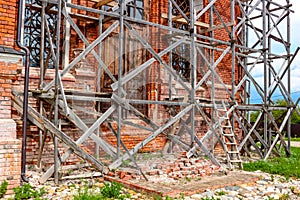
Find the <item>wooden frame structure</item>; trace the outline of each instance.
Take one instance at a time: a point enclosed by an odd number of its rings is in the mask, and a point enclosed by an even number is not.
[[[237,155],[242,150],[250,154],[247,144],[251,144],[262,159],[267,159],[271,153],[279,154],[277,143],[283,146],[287,156],[290,156],[290,139],[286,145],[284,136],[290,137],[290,116],[296,110],[299,100],[295,103],[290,95],[290,66],[298,51],[290,53],[290,21],[291,3],[287,0],[283,6],[271,0],[231,0],[228,9],[231,17],[225,20],[216,5],[220,0],[210,0],[200,9],[194,9],[197,1],[189,1],[190,13],[183,12],[174,0],[168,0],[167,12],[160,16],[168,21],[164,24],[153,22],[146,18],[142,19],[133,18],[126,15],[126,6],[133,0],[94,0],[94,7],[74,4],[66,0],[46,0],[40,5],[41,13],[41,43],[49,42],[48,50],[41,44],[40,63],[40,78],[38,87],[30,91],[30,96],[39,102],[40,109],[28,108],[28,119],[41,130],[40,152],[43,147],[43,136],[48,132],[53,134],[55,163],[42,177],[41,182],[45,181],[54,173],[57,181],[59,166],[73,153],[88,161],[103,173],[120,166],[124,160],[131,159],[139,171],[144,174],[135,162],[133,155],[161,134],[165,135],[171,142],[180,146],[188,152],[188,156],[196,155],[198,149],[208,156],[215,164],[220,165],[212,149],[208,148],[206,139],[211,138],[229,152],[226,142],[235,140]],[[142,99],[128,98],[128,89],[125,85],[150,68],[156,62],[169,78],[167,97],[163,99]],[[85,65],[86,56],[93,56],[97,64],[96,77],[96,87],[94,91],[77,91],[66,89],[63,79],[69,72],[80,64]],[[124,58],[127,32],[136,41],[147,55],[134,69],[124,71]],[[190,73],[189,79],[185,80],[172,67],[172,51],[183,44],[189,53]],[[152,133],[132,148],[128,149],[121,138],[123,124]],[[114,34],[117,39],[117,50],[118,76],[112,73],[103,55],[105,41]],[[162,106],[180,108],[167,121],[159,122],[139,110],[136,105],[156,108]],[[93,113],[96,118],[92,124],[85,123],[71,103],[77,101],[87,102],[98,106]],[[88,138],[113,159],[111,163],[104,165],[97,157],[86,152],[81,146]],[[159,51],[136,27],[141,25],[146,32],[156,30],[160,41],[166,39],[167,43]],[[92,42],[78,26],[78,19],[92,22],[97,28],[98,34]],[[76,141],[72,139],[60,128],[62,120],[72,122],[82,133]],[[70,43],[71,31],[82,42],[83,48],[74,58],[70,58]],[[219,66],[229,56],[231,61],[230,84],[225,84]],[[117,139],[116,147],[101,138],[101,124],[106,124]],[[51,81],[44,80],[49,72],[47,61],[43,52],[47,50],[55,64],[55,75]],[[279,91],[289,104],[285,107],[274,106],[273,97],[275,92]],[[56,13],[56,33],[50,30],[46,15],[47,11]],[[104,72],[111,81],[111,93],[102,92],[100,87]],[[251,104],[249,85],[254,87],[261,99],[262,104]],[[203,138],[197,135],[197,121],[200,117],[208,128]],[[239,132],[240,136],[230,135],[231,139],[221,139],[229,133],[222,134],[225,121],[230,122],[230,133]],[[199,90],[208,84],[210,85],[210,97],[204,100],[198,97]],[[15,93],[13,106],[22,113],[22,93]],[[277,123],[272,114],[272,110],[286,110],[281,124]],[[256,68],[263,69],[263,86],[259,83],[251,73]],[[174,82],[183,89],[188,99],[180,98],[174,94]],[[125,110],[137,119],[148,125],[146,127],[126,120]],[[248,116],[251,111],[259,111],[260,113],[255,123],[251,124]],[[63,142],[68,149],[63,155],[59,155],[58,142]],[[216,37],[216,31],[221,29],[229,36],[222,40]],[[204,62],[205,68],[199,78],[199,57]],[[186,24],[188,28],[184,30],[174,27],[174,22]],[[217,99],[217,87],[226,93],[222,99]],[[280,54],[273,47],[274,43],[282,47],[285,52]],[[280,69],[272,65],[275,59],[282,63]],[[184,133],[190,138],[188,144],[181,138]],[[172,16],[172,9],[176,9],[181,16]],[[101,110],[103,103],[109,105],[107,109]],[[199,20],[204,16],[208,19],[206,23]],[[281,32],[279,26],[285,28],[285,36]],[[179,127],[176,132],[171,130],[175,125]],[[49,5],[55,5],[55,11],[51,10]],[[112,127],[112,121],[116,123],[116,127]],[[283,128],[288,127],[285,135]],[[51,109],[44,106],[51,104]],[[257,143],[261,144],[261,149]]]

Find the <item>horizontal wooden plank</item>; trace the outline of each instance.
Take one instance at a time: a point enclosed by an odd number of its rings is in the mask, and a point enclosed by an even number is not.
[[[181,17],[182,18],[178,18],[178,16],[172,16],[172,20],[175,20],[173,21],[178,22],[188,24],[188,23],[185,19]],[[197,21],[195,21],[195,25],[198,26],[205,28],[209,28],[210,27],[209,24],[203,22]],[[166,13],[162,13],[161,16],[163,18],[168,19],[168,15]]]
[[[117,5],[117,3],[113,0],[102,0],[98,1],[100,0],[97,1],[93,0],[94,2],[98,2],[92,7],[97,8],[98,8],[104,5],[107,5],[112,7]]]

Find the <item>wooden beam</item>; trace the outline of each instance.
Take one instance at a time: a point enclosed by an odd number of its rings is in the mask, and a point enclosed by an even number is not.
[[[220,29],[225,28],[223,24],[219,24],[221,25],[216,25],[211,27],[207,29],[202,30],[201,29],[200,34],[202,34],[213,31]],[[226,25],[227,27],[235,25],[235,23],[233,22],[229,22],[231,23],[226,23]]]
[[[172,20],[174,20],[174,22],[178,22],[187,24],[190,23],[186,21],[183,17],[179,18],[177,17],[179,16],[174,16],[173,15]],[[198,21],[195,21],[195,25],[203,28],[208,28],[210,27],[209,24]],[[168,15],[166,13],[162,13],[161,16],[162,18],[167,19],[168,19]]]
[[[74,142],[70,137],[56,127],[53,123],[36,111],[29,105],[28,106],[28,113],[30,117],[29,120],[33,118],[32,123],[41,122],[36,124],[35,125],[43,127],[48,130],[52,133],[60,140],[64,143],[77,155],[83,159],[88,161],[93,165],[99,170],[104,173],[107,173],[108,171],[106,167],[100,161],[96,159],[81,148],[78,143]],[[22,102],[19,98],[18,98],[14,96],[12,98],[14,102],[20,106],[21,108]],[[51,175],[46,174],[42,177],[47,177],[46,179],[42,179],[39,181],[44,182],[54,173],[51,169]]]
[[[98,8],[104,5],[108,4],[110,5],[108,6],[114,6],[111,4],[108,3],[110,3],[114,1],[115,0],[101,0],[99,1],[92,7],[97,8]]]
[[[112,100],[113,100],[119,105],[123,107],[123,108],[132,112],[139,117],[143,119],[143,121],[144,121],[151,126],[155,126],[153,128],[157,127],[155,131],[150,135],[142,141],[139,143],[126,154],[125,154],[119,158],[109,165],[109,169],[114,169],[121,165],[123,161],[128,159],[129,155],[128,154],[132,155],[136,153],[151,141],[156,138],[159,134],[163,133],[163,132],[186,114],[192,109],[193,105],[190,105],[185,108],[176,115],[165,124],[163,126],[159,127],[146,117],[142,117],[144,116],[138,111],[136,111],[134,107],[133,107],[123,99],[114,94],[113,93]]]

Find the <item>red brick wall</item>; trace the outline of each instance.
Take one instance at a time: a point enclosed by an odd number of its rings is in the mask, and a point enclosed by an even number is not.
[[[16,30],[17,22],[16,24],[17,18],[17,0],[1,0],[0,7],[0,45],[14,47],[16,46],[15,42]]]
[[[14,84],[18,84],[16,79],[17,75],[22,67],[21,58],[21,56],[5,54],[1,54],[0,57],[0,119],[11,118],[11,96],[12,88]],[[16,61],[12,62],[13,61],[8,61],[11,56],[13,56]]]
[[[8,183],[8,190],[6,194],[6,195],[10,195],[13,193],[12,189],[20,185],[20,181],[21,161],[21,141],[19,140],[9,140],[1,141],[0,139],[0,175],[1,173],[0,180],[0,185],[5,179]]]
[[[20,185],[21,157],[21,141],[16,138],[16,123],[12,120],[11,101],[11,93],[13,85],[17,83],[16,77],[22,67],[22,56],[2,52],[0,52],[0,185],[5,179],[8,183],[8,190],[6,194],[11,195],[13,192],[13,188]],[[17,12],[17,0],[0,0],[0,46],[10,48],[16,48],[16,42]]]

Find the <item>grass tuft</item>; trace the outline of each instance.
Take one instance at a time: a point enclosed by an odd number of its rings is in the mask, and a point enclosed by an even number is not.
[[[291,157],[287,158],[286,157],[274,158],[271,159],[266,161],[258,161],[254,162],[246,163],[243,164],[244,170],[249,171],[254,171],[259,170],[272,174],[276,174],[284,176],[287,178],[295,177],[296,178],[300,178],[300,148],[292,147],[291,146],[291,150],[292,154]]]

